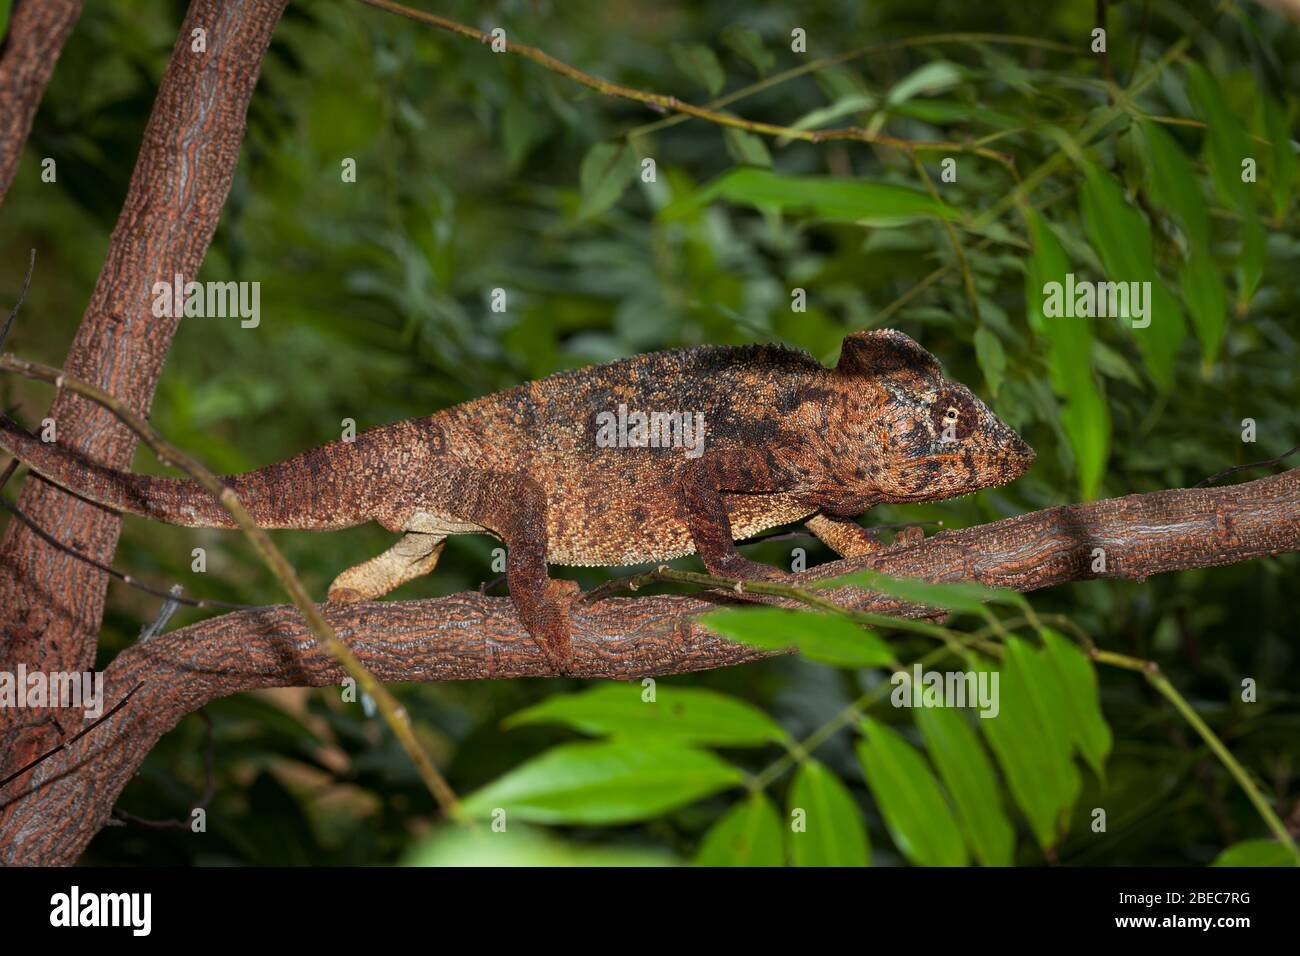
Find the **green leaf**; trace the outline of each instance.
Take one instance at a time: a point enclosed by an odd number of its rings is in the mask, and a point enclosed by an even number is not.
[[[1106,171],[1095,165],[1086,164],[1080,205],[1090,243],[1099,255],[1110,279],[1120,281],[1131,281],[1150,278],[1154,271],[1151,234],[1147,221],[1127,199],[1120,184]]]
[[[764,650],[796,649],[809,659],[841,667],[889,667],[895,663],[894,655],[887,644],[875,633],[844,618],[824,614],[775,608],[741,608],[712,612],[697,618],[698,622],[729,639]]]
[[[1263,110],[1267,134],[1273,145],[1273,161],[1270,182],[1275,216],[1280,221],[1289,207],[1292,190],[1296,180],[1297,158],[1283,111],[1271,96],[1264,95],[1263,100]]]
[[[705,835],[694,862],[698,866],[729,866],[774,867],[783,865],[781,826],[775,807],[762,791],[756,791],[743,801],[732,807]]]
[[[1096,498],[1108,458],[1111,432],[1110,414],[1091,367],[1093,336],[1087,320],[1044,316],[1043,309],[1049,283],[1064,283],[1069,266],[1063,248],[1045,219],[1035,210],[1028,208],[1026,218],[1033,248],[1026,274],[1026,312],[1031,326],[1048,340],[1048,360],[1054,392],[1066,401],[1061,413],[1061,423],[1072,449],[1081,493],[1085,499]]]
[[[1000,339],[982,324],[974,333],[974,338],[977,360],[988,384],[991,394],[996,397],[1003,381],[1006,367],[1006,356]]]
[[[1151,176],[1151,196],[1156,205],[1172,213],[1194,249],[1208,251],[1210,239],[1210,225],[1209,210],[1198,178],[1191,163],[1173,138],[1155,123],[1145,121],[1140,125],[1146,144]]]
[[[799,767],[788,793],[790,820],[795,820],[795,811],[802,811],[803,830],[789,833],[790,856],[796,866],[866,866],[870,863],[868,838],[855,802],[845,786],[825,765],[808,757]]]
[[[775,65],[776,59],[775,55],[767,49],[759,33],[750,27],[739,24],[733,24],[722,31],[721,38],[723,42],[754,68],[759,75],[764,75]]]
[[[894,85],[889,91],[886,97],[887,104],[893,105],[902,103],[914,97],[942,92],[961,83],[963,76],[961,69],[948,61],[932,61],[920,67]]]
[[[891,110],[894,114],[913,117],[938,126],[960,123],[969,123],[985,125],[1003,129],[1018,128],[1023,125],[1023,118],[989,109],[985,104],[974,105],[940,100],[923,100],[891,105]]]
[[[581,197],[579,219],[588,219],[599,215],[614,205],[637,176],[637,157],[628,143],[599,143],[590,148],[581,162],[579,173],[579,186]]]
[[[513,95],[507,102],[502,112],[501,127],[501,134],[511,170],[517,171],[527,157],[528,153],[541,137],[543,130],[536,107],[524,95]]]
[[[1222,852],[1210,865],[1218,867],[1293,867],[1299,865],[1289,850],[1280,843],[1269,839],[1253,839],[1236,843]]]
[[[1186,323],[1178,300],[1161,280],[1153,277],[1150,288],[1149,317],[1150,325],[1145,328],[1135,328],[1134,333],[1145,364],[1158,387],[1167,390],[1173,386],[1176,355],[1187,333]]]
[[[729,153],[736,162],[746,166],[771,167],[772,159],[763,138],[747,131],[733,127],[725,127],[724,132],[725,141]]]
[[[0,0],[0,40],[3,40],[6,34],[12,5],[12,0]]]
[[[1014,830],[1003,808],[1001,792],[995,771],[976,734],[960,711],[942,707],[922,707],[915,711],[916,722],[924,738],[932,760],[956,808],[968,841],[977,859],[985,866],[1009,866],[1013,862],[1015,839]]]
[[[1112,745],[1112,734],[1101,710],[1097,677],[1093,664],[1078,646],[1050,627],[1042,627],[1041,634],[1047,659],[1059,678],[1064,691],[1063,699],[1068,709],[1068,726],[1075,746],[1099,778],[1105,781],[1105,763]]]
[[[842,97],[830,105],[815,109],[805,114],[792,124],[791,128],[800,130],[820,128],[831,124],[844,117],[875,108],[878,100],[873,95],[865,93],[855,93]]]
[[[706,186],[671,203],[661,214],[668,219],[677,218],[719,199],[750,205],[765,210],[807,211],[818,217],[881,226],[899,225],[921,218],[959,218],[958,212],[921,191],[897,184],[842,178],[786,175],[767,170],[746,167],[730,171]]]
[[[1107,273],[1107,282],[1150,282],[1147,327],[1132,326],[1138,345],[1152,378],[1163,391],[1173,385],[1174,359],[1185,334],[1185,324],[1178,303],[1155,274],[1151,229],[1145,218],[1127,201],[1120,185],[1110,174],[1092,164],[1085,164],[1085,182],[1081,192],[1080,205],[1089,241],[1100,257]]]
[[[1063,328],[1079,326],[1090,339],[1090,333],[1085,323],[1066,322],[1058,318],[1050,318],[1045,315],[1044,308],[1047,297],[1047,286],[1051,283],[1063,283],[1070,266],[1063,247],[1041,213],[1026,204],[1024,213],[1032,247],[1032,254],[1027,264],[1025,298],[1028,323],[1035,332],[1045,335],[1054,343]],[[1077,337],[1070,342],[1077,345]],[[1076,353],[1074,365],[1078,365]]]
[[[402,861],[402,866],[435,867],[624,867],[669,866],[678,862],[666,852],[626,845],[604,846],[566,842],[551,836],[545,831],[517,824],[497,833],[485,828],[443,826],[417,844]]]
[[[860,570],[816,582],[816,588],[853,586],[890,595],[908,603],[944,608],[961,613],[983,614],[985,603],[993,603],[1022,608],[1027,605],[1023,595],[1011,590],[988,587],[976,582],[964,582],[934,583],[912,578],[897,578],[872,570]]]
[[[1228,305],[1225,285],[1217,267],[1207,252],[1199,250],[1193,252],[1184,270],[1182,284],[1183,296],[1202,347],[1202,356],[1207,367],[1216,360],[1226,330]]]
[[[713,97],[720,92],[725,83],[725,73],[716,55],[708,46],[698,43],[674,44],[670,50],[674,62],[681,71],[701,86]]]
[[[1039,844],[1045,849],[1057,843],[1067,811],[1077,797],[1083,781],[1071,759],[1071,739],[1055,690],[1060,683],[1036,650],[1019,638],[1008,639],[999,679],[999,714],[980,719],[979,724],[1004,773],[1014,798],[1028,820]],[[985,661],[980,669],[993,671]]]
[[[966,847],[956,821],[933,775],[920,753],[895,732],[870,718],[864,718],[861,725],[865,738],[857,743],[857,752],[868,784],[894,841],[900,851],[914,864],[929,866],[964,866],[968,861]]]
[[[756,746],[787,740],[787,733],[766,714],[749,704],[711,690],[661,685],[657,688],[655,701],[645,702],[639,684],[607,683],[573,694],[553,696],[508,718],[503,725],[507,727],[559,722],[585,733],[643,738],[652,737],[687,744],[727,746]]]
[[[1266,254],[1266,234],[1257,217],[1252,214],[1244,220],[1242,227],[1242,245],[1237,267],[1238,289],[1237,308],[1238,314],[1245,315],[1263,274]]]
[[[709,753],[663,741],[639,740],[635,743],[620,740],[564,744],[531,759],[464,799],[461,810],[472,819],[488,818],[498,807],[511,819],[540,823],[606,825],[650,819],[719,791],[741,784],[744,778],[740,770]]]
[[[1247,133],[1228,103],[1214,78],[1197,62],[1186,60],[1188,94],[1199,116],[1207,124],[1205,133],[1204,156],[1221,197],[1245,215],[1254,216],[1256,205],[1251,185],[1242,181],[1242,161],[1254,155]]]

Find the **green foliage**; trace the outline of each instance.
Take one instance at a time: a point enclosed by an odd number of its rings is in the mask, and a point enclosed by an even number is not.
[[[1300,865],[1288,850],[1279,843],[1271,840],[1257,839],[1240,842],[1226,849],[1213,861],[1213,866],[1230,867],[1288,867]]]
[[[688,745],[753,746],[785,741],[789,734],[757,708],[713,691],[684,687],[668,687],[647,702],[639,686],[623,684],[605,684],[574,694],[553,696],[508,718],[503,726],[513,727],[539,723],[561,723],[588,734],[660,739]]]
[[[515,826],[502,831],[492,832],[484,828],[460,828],[443,830],[413,847],[402,865],[428,867],[618,867],[671,866],[677,861],[660,851],[633,847],[606,847],[577,844],[557,839],[533,828]]]
[[[743,801],[735,805],[706,833],[694,862],[699,866],[779,866],[783,865],[781,826],[774,806],[762,792],[755,792]]]
[[[547,823],[610,824],[649,819],[741,782],[741,771],[708,753],[657,739],[620,740],[567,744],[553,748],[465,798],[461,808],[468,818],[488,819],[499,809],[510,819]]]
[[[876,226],[899,226],[923,217],[956,218],[958,213],[919,189],[892,183],[804,176],[789,176],[766,170],[743,168],[731,171],[709,185],[677,199],[662,214],[669,219],[677,218],[719,199],[750,205],[762,210],[807,211],[818,217]]]
[[[916,722],[945,787],[951,796],[967,842],[975,859],[985,866],[1005,866],[1011,864],[1015,838],[1014,829],[1002,806],[1001,791],[994,769],[975,733],[959,711],[942,708],[924,708],[916,711]]]
[[[778,650],[795,649],[809,659],[836,666],[848,668],[886,666],[894,662],[894,656],[887,646],[876,634],[843,618],[829,615],[767,608],[737,609],[712,612],[699,618],[701,624],[731,639],[762,650]]]
[[[578,217],[585,219],[593,217],[605,212],[616,203],[637,175],[637,160],[632,146],[627,143],[598,143],[591,147],[584,157],[579,170],[579,187],[583,198]]]
[[[860,812],[850,791],[831,770],[815,759],[805,759],[795,774],[788,793],[788,810],[791,821],[788,839],[789,855],[795,866],[865,866],[870,864],[869,838],[860,818]],[[792,819],[802,813],[802,826],[796,829]]]
[[[935,779],[921,755],[900,736],[883,725],[866,718],[861,724],[865,738],[857,743],[857,752],[867,782],[879,806],[890,834],[901,852],[915,864],[930,866],[964,866],[968,859],[960,828]]]

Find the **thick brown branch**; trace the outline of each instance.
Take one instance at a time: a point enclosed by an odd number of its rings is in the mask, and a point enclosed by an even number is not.
[[[4,200],[15,173],[41,99],[60,53],[82,10],[82,0],[18,0],[13,6],[0,54],[0,204]]]
[[[814,580],[869,566],[894,575],[944,580],[972,580],[1026,591],[1096,577],[1138,578],[1179,569],[1212,566],[1300,550],[1300,468],[1282,474],[1230,487],[1165,491],[1055,508],[936,536],[916,545],[866,558],[833,562],[808,573]],[[21,839],[3,847],[2,863],[71,863],[106,819],[118,795],[159,736],[206,702],[242,691],[279,686],[324,686],[340,683],[343,671],[311,638],[294,608],[275,607],[223,615],[127,648],[109,667],[106,677],[110,705],[139,682],[144,685],[113,721],[41,766],[0,799]],[[440,599],[326,607],[326,617],[366,666],[387,682],[546,676],[552,672],[544,655],[522,628],[508,599],[468,592]],[[724,641],[695,624],[692,617],[730,599],[725,595],[611,598],[574,609],[575,673],[586,678],[627,679],[700,670],[752,661],[763,654]],[[869,610],[897,610],[888,598],[847,589],[832,593],[843,603]],[[1105,550],[1106,572],[1094,571],[1097,547]]]
[[[123,400],[130,409],[147,414],[177,320],[151,314],[153,283],[195,278],[218,222],[233,177],[244,132],[247,108],[270,38],[287,0],[192,0],[156,97],[127,195],[101,273],[64,367]],[[17,521],[9,523],[0,542],[0,663],[11,671],[20,663],[45,672],[84,670],[93,664],[108,578],[104,573],[49,546]],[[112,559],[121,519],[43,482],[27,483],[20,506],[41,527],[102,563]],[[60,423],[60,445],[118,468],[129,468],[137,439],[106,411],[74,395],[61,394],[49,414]],[[48,725],[41,724],[0,749],[0,775],[23,764],[53,741]],[[0,730],[23,718],[10,709],[0,710]],[[7,844],[12,833],[0,808],[0,844]],[[203,31],[204,51],[195,51],[195,31]]]

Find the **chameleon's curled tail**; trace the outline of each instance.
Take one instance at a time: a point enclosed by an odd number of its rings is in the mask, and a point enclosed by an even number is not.
[[[370,520],[369,494],[357,488],[356,476],[365,472],[374,444],[362,435],[353,443],[333,442],[280,463],[223,479],[234,491],[257,523],[264,528],[330,529],[345,528]],[[38,439],[8,417],[0,413],[0,448],[22,461],[43,478],[85,499],[117,511],[189,527],[237,528],[227,509],[206,489],[193,479],[137,475],[100,465],[78,453]]]

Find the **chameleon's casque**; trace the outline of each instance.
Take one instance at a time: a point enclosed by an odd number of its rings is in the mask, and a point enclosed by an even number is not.
[[[569,656],[568,606],[576,586],[548,578],[546,564],[626,565],[698,553],[711,572],[732,577],[774,577],[780,572],[741,558],[734,542],[776,525],[800,520],[841,555],[861,554],[876,546],[872,535],[851,519],[878,503],[946,499],[1007,482],[1021,475],[1033,461],[1033,450],[964,386],[945,379],[935,358],[900,331],[882,330],[848,335],[836,368],[824,368],[808,354],[778,346],[702,347],[654,353],[552,376],[421,418],[386,425],[227,480],[258,523],[267,528],[337,529],[373,520],[404,536],[391,550],[345,572],[330,586],[331,601],[373,600],[434,567],[448,534],[489,532],[506,541],[508,586],[527,628],[562,665]],[[52,482],[103,506],[188,527],[235,527],[225,509],[194,481],[133,475],[101,466],[36,439],[8,418],[0,418],[0,445]],[[617,414],[621,426],[643,414],[651,427],[622,427],[611,444],[609,424]]]

